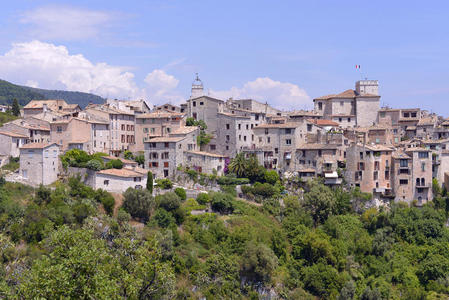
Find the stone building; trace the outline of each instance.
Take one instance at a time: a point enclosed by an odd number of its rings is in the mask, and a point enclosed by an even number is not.
[[[322,129],[314,124],[307,122],[290,122],[292,123],[276,124],[262,124],[253,128],[255,148],[248,151],[261,152],[256,156],[259,158],[259,162],[265,167],[271,169],[277,168],[281,171],[294,171],[294,166],[291,162],[295,160],[294,157],[298,146],[307,142],[306,138],[307,134],[315,134]]]
[[[325,118],[339,123],[341,127],[370,126],[374,124],[377,120],[377,116],[380,106],[380,97],[378,91],[378,84],[377,80],[362,80],[356,82],[356,90],[347,90],[339,94],[333,94],[316,98],[314,100],[314,111]]]
[[[393,179],[393,190],[395,197],[395,201],[403,201],[411,203],[415,200],[417,205],[423,205],[432,199],[432,161],[429,149],[419,148],[410,148],[405,150],[405,152],[397,151],[393,156],[393,167],[392,171]]]
[[[110,148],[109,153],[116,156],[125,151],[130,149],[135,143],[135,117],[133,113],[116,109],[107,105],[89,105],[84,112],[103,120],[107,120],[109,123],[109,132]]]
[[[392,186],[391,182],[392,178],[391,168],[392,164],[392,158],[393,148],[382,145],[352,144],[346,150],[346,166],[345,177],[349,185],[353,187],[360,187],[361,192],[372,193],[375,200],[376,199],[381,199],[385,197],[391,197],[392,193]]]
[[[154,112],[143,114],[136,116],[135,123],[135,144],[131,149],[136,152],[137,151],[144,151],[144,142],[145,142],[154,137],[167,136],[171,133],[175,131],[185,124],[183,120],[183,114],[179,113],[175,113],[159,110]]]
[[[342,177],[340,179],[337,171],[338,169],[339,156],[337,153],[341,145],[335,144],[308,143],[299,145],[296,149],[294,164],[294,169],[302,179],[306,179],[312,176],[314,177],[319,176],[325,178],[325,184],[334,185],[342,184]]]
[[[59,160],[59,146],[55,143],[30,143],[22,146],[20,149],[20,166],[19,173],[25,180],[34,185],[38,185],[40,184],[47,185],[51,184],[57,180],[59,172],[58,166]]]
[[[64,119],[50,123],[51,133],[51,141],[60,145],[63,152],[75,148],[83,150],[89,153],[102,152],[109,153],[109,122],[93,119],[69,118],[71,119]]]
[[[10,122],[4,124],[1,128],[3,130],[17,133],[19,134],[28,136],[30,142],[39,143],[43,142],[44,143],[50,142],[50,123],[46,121],[38,119],[34,117],[29,117],[21,119],[17,119]]]
[[[216,137],[207,145],[208,151],[224,154],[229,157],[233,157],[239,152],[244,149],[255,148],[254,135],[253,130],[254,124],[249,116],[240,115],[224,112],[217,114],[217,124],[221,125],[217,128]]]
[[[106,105],[112,108],[129,113],[136,115],[148,113],[152,110],[151,109],[145,100],[139,99],[141,100],[123,100],[111,99],[107,99],[106,101]]]
[[[169,103],[164,103],[166,104],[159,105],[154,107],[153,111],[159,111],[170,112],[181,113],[185,113],[184,109],[182,107],[175,105],[173,105]]]
[[[56,112],[62,115],[72,116],[76,116],[82,110],[78,104],[67,104],[65,100],[33,100],[23,107],[23,117],[27,117],[43,113],[49,111]]]
[[[184,163],[184,151],[197,151],[197,142],[196,137],[197,131],[192,131],[190,133],[178,136],[170,136],[153,138],[146,142],[144,144],[145,168],[148,168],[154,174],[155,178],[171,177],[175,175],[175,172],[178,166],[182,166]]]
[[[193,169],[200,173],[212,174],[216,174],[220,176],[224,175],[225,161],[225,156],[218,154],[201,151],[185,151],[185,161],[184,165]]]
[[[120,169],[109,169],[97,171],[94,176],[94,189],[100,189],[100,188],[109,192],[122,193],[129,188],[142,189],[146,187],[147,181],[147,170],[139,168],[128,168],[127,167]]]
[[[4,130],[3,128],[0,128],[0,155],[7,157],[19,157],[20,153],[20,148],[24,145],[29,141],[28,136],[13,132]]]

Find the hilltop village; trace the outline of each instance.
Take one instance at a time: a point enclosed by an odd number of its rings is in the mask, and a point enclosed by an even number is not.
[[[179,170],[191,169],[204,174],[224,175],[230,160],[237,155],[254,156],[264,168],[276,170],[283,180],[296,179],[304,182],[317,177],[323,179],[324,185],[358,187],[362,192],[371,193],[376,201],[401,200],[421,206],[432,199],[432,180],[447,188],[449,184],[449,120],[417,108],[399,108],[381,107],[378,80],[360,80],[355,83],[355,88],[313,99],[314,109],[310,111],[281,111],[267,104],[251,99],[216,99],[205,94],[203,85],[198,76],[192,85],[191,97],[179,106],[168,104],[151,107],[144,101],[108,100],[103,104],[90,104],[83,109],[77,104],[68,104],[63,100],[33,100],[21,109],[21,117],[0,127],[0,153],[2,166],[13,160],[20,161],[19,170],[9,178],[32,185],[48,185],[58,180],[65,168],[60,158],[65,152],[77,149],[101,158],[106,166],[110,161],[121,160],[121,168],[88,167],[86,184],[112,192],[123,192],[129,187],[140,188],[146,185],[148,171],[152,172],[154,179],[168,178],[175,181]]]

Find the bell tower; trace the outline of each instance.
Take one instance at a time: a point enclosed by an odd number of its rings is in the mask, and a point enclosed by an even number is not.
[[[198,75],[198,73],[196,73],[196,77],[193,83],[192,84],[191,94],[190,99],[192,99],[200,97],[204,95],[204,89],[203,84]]]

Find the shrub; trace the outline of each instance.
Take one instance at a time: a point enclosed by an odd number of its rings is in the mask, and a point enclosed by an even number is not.
[[[199,204],[204,205],[210,201],[210,197],[209,194],[205,193],[199,193],[196,199],[196,200]]]
[[[170,179],[165,178],[163,179],[157,179],[156,182],[157,186],[162,189],[171,189],[173,186],[173,184]]]
[[[102,169],[103,167],[103,163],[96,159],[90,159],[86,164],[86,168],[96,171],[98,171]]]
[[[74,216],[79,224],[82,224],[84,220],[85,219],[90,216],[95,214],[96,210],[95,209],[91,204],[83,202],[80,202],[74,206],[73,209]]]
[[[259,183],[255,183],[252,189],[253,194],[266,198],[269,198],[275,195],[278,191],[278,189],[274,186],[268,183],[262,183],[264,184]]]
[[[147,221],[151,210],[154,205],[154,200],[150,193],[146,190],[141,190],[129,188],[123,194],[124,198],[123,207],[132,217],[137,218],[144,221]]]
[[[153,219],[157,224],[159,227],[166,228],[171,224],[175,224],[175,220],[171,213],[166,211],[166,210],[160,208],[158,209],[157,209],[154,215]]]
[[[127,149],[124,153],[124,158],[130,160],[134,159],[134,156],[132,152],[128,150]]]
[[[129,213],[127,212],[122,208],[121,207],[118,211],[117,216],[117,221],[121,224],[122,224],[129,221],[131,217]]]
[[[218,177],[217,182],[218,184],[223,185],[240,185],[247,184],[251,181],[249,179],[245,178],[239,178],[232,176],[226,175],[228,176],[224,176]]]
[[[184,188],[178,187],[177,189],[176,187],[174,191],[177,196],[183,201],[185,201],[187,197],[185,196],[187,196],[186,192]]]
[[[246,195],[251,194],[253,194],[253,187],[249,185],[242,185],[241,188],[242,193]]]
[[[191,180],[192,180],[196,182],[198,178],[198,172],[193,169],[190,169],[185,172]]]
[[[123,167],[123,162],[119,159],[113,159],[106,163],[106,169],[113,169],[111,168],[118,169],[122,169]]]
[[[153,175],[151,171],[148,171],[147,178],[147,182],[146,187],[148,191],[152,194],[153,192]]]
[[[273,185],[280,180],[280,178],[278,174],[275,170],[267,170],[264,175],[264,178],[266,182]]]
[[[96,191],[95,196],[95,200],[100,203],[102,203],[103,206],[105,210],[108,215],[112,215],[115,204],[115,200],[113,196],[108,192],[101,189],[100,189]]]
[[[169,192],[164,194],[156,196],[156,203],[158,203],[158,206],[168,211],[172,211],[175,210],[180,207],[181,203],[180,199],[176,193],[173,192]]]
[[[233,201],[234,199],[232,195],[224,193],[217,192],[213,194],[211,198],[211,206],[213,210],[223,214],[228,214],[233,212],[234,210],[234,206]]]

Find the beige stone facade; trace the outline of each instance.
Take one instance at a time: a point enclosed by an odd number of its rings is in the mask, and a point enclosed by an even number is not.
[[[54,143],[30,143],[20,147],[20,167],[19,172],[22,177],[32,185],[40,185],[38,184],[48,185],[56,181],[58,177],[59,169],[59,146]]]

